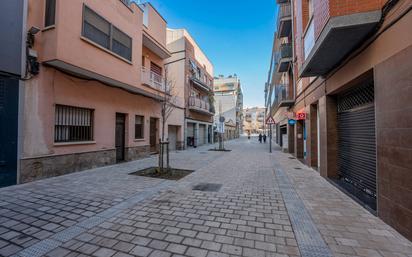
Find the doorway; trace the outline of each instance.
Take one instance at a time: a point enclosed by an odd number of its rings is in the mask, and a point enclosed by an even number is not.
[[[117,162],[121,162],[125,160],[125,139],[126,119],[126,115],[121,113],[116,113],[116,125],[115,138],[116,156],[116,160]]]
[[[157,141],[158,123],[158,119],[156,118],[152,118],[151,116],[150,121],[150,152],[152,153],[156,153],[157,151]]]
[[[17,182],[17,151],[18,133],[17,135],[18,127],[18,121],[19,81],[16,79],[5,78],[0,76],[0,146],[8,146],[6,147],[0,147],[0,187],[15,185]]]
[[[169,150],[171,151],[175,151],[177,147],[178,128],[178,126],[169,125],[168,128],[168,132],[169,146]]]

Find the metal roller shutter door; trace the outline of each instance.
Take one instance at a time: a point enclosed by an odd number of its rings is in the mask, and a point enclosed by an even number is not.
[[[352,91],[338,98],[338,173],[341,179],[351,184],[369,196],[376,198],[376,147],[375,124],[375,111],[374,104],[373,83],[368,83],[367,85]]]

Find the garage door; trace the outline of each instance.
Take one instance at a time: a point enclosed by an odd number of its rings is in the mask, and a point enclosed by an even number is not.
[[[338,174],[343,181],[350,184],[360,191],[354,191],[376,199],[376,148],[375,125],[374,91],[373,82],[369,82],[364,85],[343,95],[338,97]],[[371,206],[374,210],[377,206]]]
[[[177,127],[175,126],[170,126],[172,125],[168,126],[168,130],[169,144],[169,149],[172,151],[176,150],[177,138]]]
[[[207,142],[205,140],[206,134],[206,126],[204,125],[199,125],[199,145],[203,145]]]

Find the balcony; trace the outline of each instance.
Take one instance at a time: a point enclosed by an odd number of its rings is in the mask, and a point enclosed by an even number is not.
[[[289,107],[293,105],[295,101],[294,100],[292,95],[290,91],[289,93],[289,85],[285,84],[286,85],[277,85],[275,89],[275,98],[274,105],[275,111],[277,108],[284,107]]]
[[[378,23],[381,17],[381,10],[376,11],[366,12],[340,16],[331,17],[323,29],[320,35],[316,38],[313,22],[309,26],[304,37],[305,61],[301,68],[299,76],[304,77],[319,76],[323,76],[327,74],[339,65],[345,58],[350,53],[365,39]]]
[[[279,58],[278,63],[278,72],[286,72],[289,70],[291,62],[292,62],[292,44],[290,43],[285,43],[280,45],[279,53],[278,58]]]
[[[202,79],[196,74],[195,74],[191,76],[190,79],[197,88],[201,90],[206,92],[210,92],[212,90],[203,79]]]
[[[189,99],[188,106],[191,111],[193,111],[204,114],[210,115],[214,115],[214,113],[209,103],[209,102],[203,100],[196,97],[190,97]]]
[[[279,37],[288,37],[291,33],[292,25],[291,10],[291,6],[290,2],[288,2],[279,5],[278,20],[277,19],[278,28],[278,32],[277,32]]]
[[[167,88],[165,83],[163,77],[149,70],[142,66],[141,75],[142,84],[146,85],[158,91],[165,92],[166,92],[168,88]]]

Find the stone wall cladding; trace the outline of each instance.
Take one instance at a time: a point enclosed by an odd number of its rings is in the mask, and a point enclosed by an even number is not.
[[[116,162],[116,154],[114,149],[108,150],[91,152],[52,156],[43,157],[26,159],[22,159],[20,162],[21,167],[20,170],[20,183],[25,183],[38,180],[67,174],[108,165],[115,164]]]
[[[142,146],[132,147],[126,148],[126,161],[131,161],[145,158],[150,156],[150,146],[148,145],[144,145],[146,146]]]

